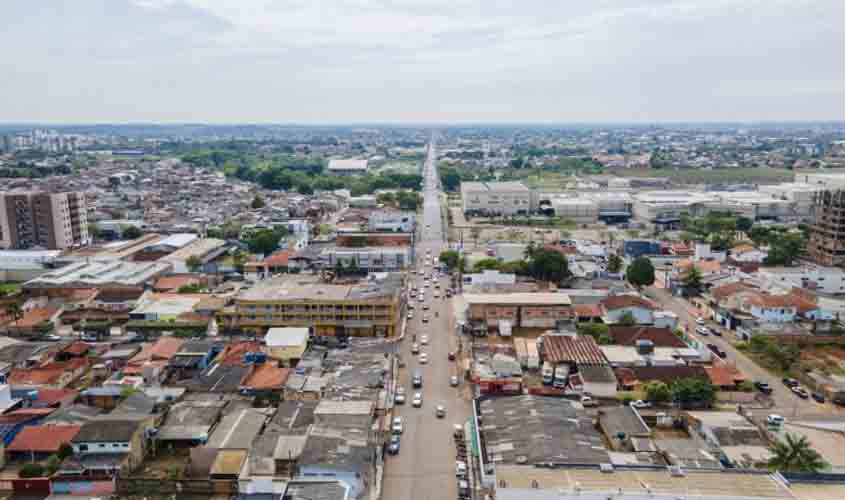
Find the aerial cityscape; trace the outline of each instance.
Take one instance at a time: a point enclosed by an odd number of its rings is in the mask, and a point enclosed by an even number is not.
[[[836,48],[845,46],[845,4],[831,1],[615,0],[588,3],[485,0],[341,1],[121,0],[35,3],[11,0],[3,7],[5,52],[0,119],[0,499],[441,500],[845,500],[845,79]]]

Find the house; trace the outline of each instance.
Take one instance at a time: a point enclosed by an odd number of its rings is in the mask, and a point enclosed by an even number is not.
[[[167,366],[169,362],[179,350],[185,341],[183,339],[175,337],[162,337],[153,343],[145,343],[140,351],[128,361],[123,370],[123,375],[140,375],[159,380],[163,375],[164,370]]]
[[[723,390],[734,390],[748,378],[744,375],[734,366],[723,363],[715,363],[712,365],[703,367],[707,377],[713,385]]]
[[[177,380],[194,377],[207,368],[216,355],[222,350],[223,346],[219,342],[206,340],[191,340],[183,343],[179,349],[168,362],[168,370]]]
[[[636,347],[639,340],[648,340],[656,347],[664,347],[687,348],[686,343],[668,328],[660,328],[644,325],[629,326],[615,325],[609,326],[609,335],[612,340],[613,344]]]
[[[287,366],[295,366],[296,362],[301,358],[307,347],[309,338],[309,328],[305,327],[275,327],[269,329],[264,339],[266,346],[266,353],[270,358],[281,362]]]
[[[366,173],[368,168],[368,159],[336,159],[330,159],[327,170],[330,173],[338,175],[353,175]]]
[[[673,366],[640,366],[616,368],[614,372],[621,390],[635,390],[643,384],[654,381],[670,384],[676,380],[686,378],[703,378],[707,376],[702,367],[695,365],[675,365]]]
[[[621,406],[612,406],[604,407],[599,410],[598,421],[598,426],[604,434],[608,441],[615,450],[627,450],[627,446],[632,438],[640,438],[647,439],[651,437],[652,432],[636,408],[626,405]]]
[[[61,389],[67,386],[87,372],[90,367],[86,358],[75,358],[70,360],[62,362],[53,362],[39,367],[29,368],[13,369],[10,374],[8,379],[10,384],[19,386],[44,387]]]
[[[607,365],[587,365],[583,364],[578,366],[578,372],[569,376],[569,386],[575,391],[595,397],[608,398],[612,398],[616,396],[618,383],[612,368]]]
[[[288,272],[289,268],[289,260],[292,254],[292,250],[283,250],[266,257],[260,261],[246,263],[244,267],[244,274],[247,279],[263,279],[271,276]]]
[[[734,247],[730,250],[730,260],[737,263],[742,264],[750,263],[757,264],[762,264],[765,259],[768,255],[768,253],[758,249],[752,245],[745,243],[747,244],[741,244]]]
[[[72,464],[75,472],[88,473],[101,473],[110,474],[119,470],[128,471],[134,470],[142,463],[148,448],[146,432],[148,425],[145,421],[136,419],[116,419],[105,417],[106,418],[92,420],[82,425],[78,433],[72,438],[71,443],[74,450],[74,458],[76,463]],[[64,463],[61,470],[65,471]]]
[[[743,416],[733,412],[701,411],[687,412],[687,421],[690,432],[694,432],[703,439],[706,443],[719,450],[722,456],[722,462],[737,468],[765,468],[771,454],[768,448],[768,441],[759,428]]]
[[[607,297],[601,301],[601,305],[603,312],[603,319],[605,323],[612,324],[620,323],[623,317],[629,315],[633,317],[635,324],[654,324],[654,312],[658,309],[652,302],[638,295],[625,295],[615,295]]]
[[[251,408],[236,411],[224,416],[209,437],[207,448],[249,450],[257,437],[261,432],[267,419],[263,412]]]
[[[159,278],[153,285],[153,291],[157,293],[177,293],[182,287],[195,287],[200,288],[206,286],[208,280],[204,278],[201,274],[174,274]]]
[[[793,297],[788,295],[771,295],[763,293],[750,294],[742,300],[741,310],[750,314],[759,321],[774,323],[790,323],[794,322],[798,313],[798,308]]]
[[[170,409],[163,423],[159,428],[156,437],[161,446],[175,448],[187,448],[206,443],[212,430],[219,420],[223,409],[229,402],[213,398],[197,401],[184,401],[174,404]]]
[[[292,370],[289,368],[279,367],[269,363],[256,363],[251,365],[241,381],[241,390],[245,390],[253,394],[283,395],[286,384]]]
[[[19,432],[11,443],[6,449],[6,458],[10,461],[27,461],[34,462],[46,459],[51,455],[58,452],[60,447],[64,444],[70,444],[82,427],[78,425],[54,425],[47,424],[43,425],[25,427]]]

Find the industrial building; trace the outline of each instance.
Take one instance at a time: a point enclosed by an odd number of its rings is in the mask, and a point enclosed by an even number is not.
[[[537,208],[532,206],[532,191],[521,182],[462,182],[461,186],[462,206],[464,213],[484,215],[503,215],[528,214]]]

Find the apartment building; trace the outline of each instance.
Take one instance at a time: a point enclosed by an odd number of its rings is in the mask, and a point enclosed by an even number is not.
[[[332,336],[393,337],[399,333],[404,277],[401,273],[384,273],[355,284],[328,284],[309,277],[292,275],[264,280],[239,295],[232,306],[226,308],[218,314],[218,322],[223,328],[240,329],[262,334],[272,327],[309,327],[316,336]]]
[[[0,193],[0,247],[7,249],[24,249],[38,247],[49,249],[65,249],[87,245],[91,241],[88,232],[87,209],[85,194],[80,192],[51,193],[43,192],[12,192]]]
[[[811,228],[807,249],[810,259],[822,266],[842,266],[845,262],[845,191],[838,190],[832,191],[828,190],[817,193],[814,199],[814,207],[816,218],[815,224]]]

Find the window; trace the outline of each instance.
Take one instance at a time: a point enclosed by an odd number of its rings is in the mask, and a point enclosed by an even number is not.
[[[106,445],[102,443],[97,446],[100,448],[105,448],[106,446]]]

